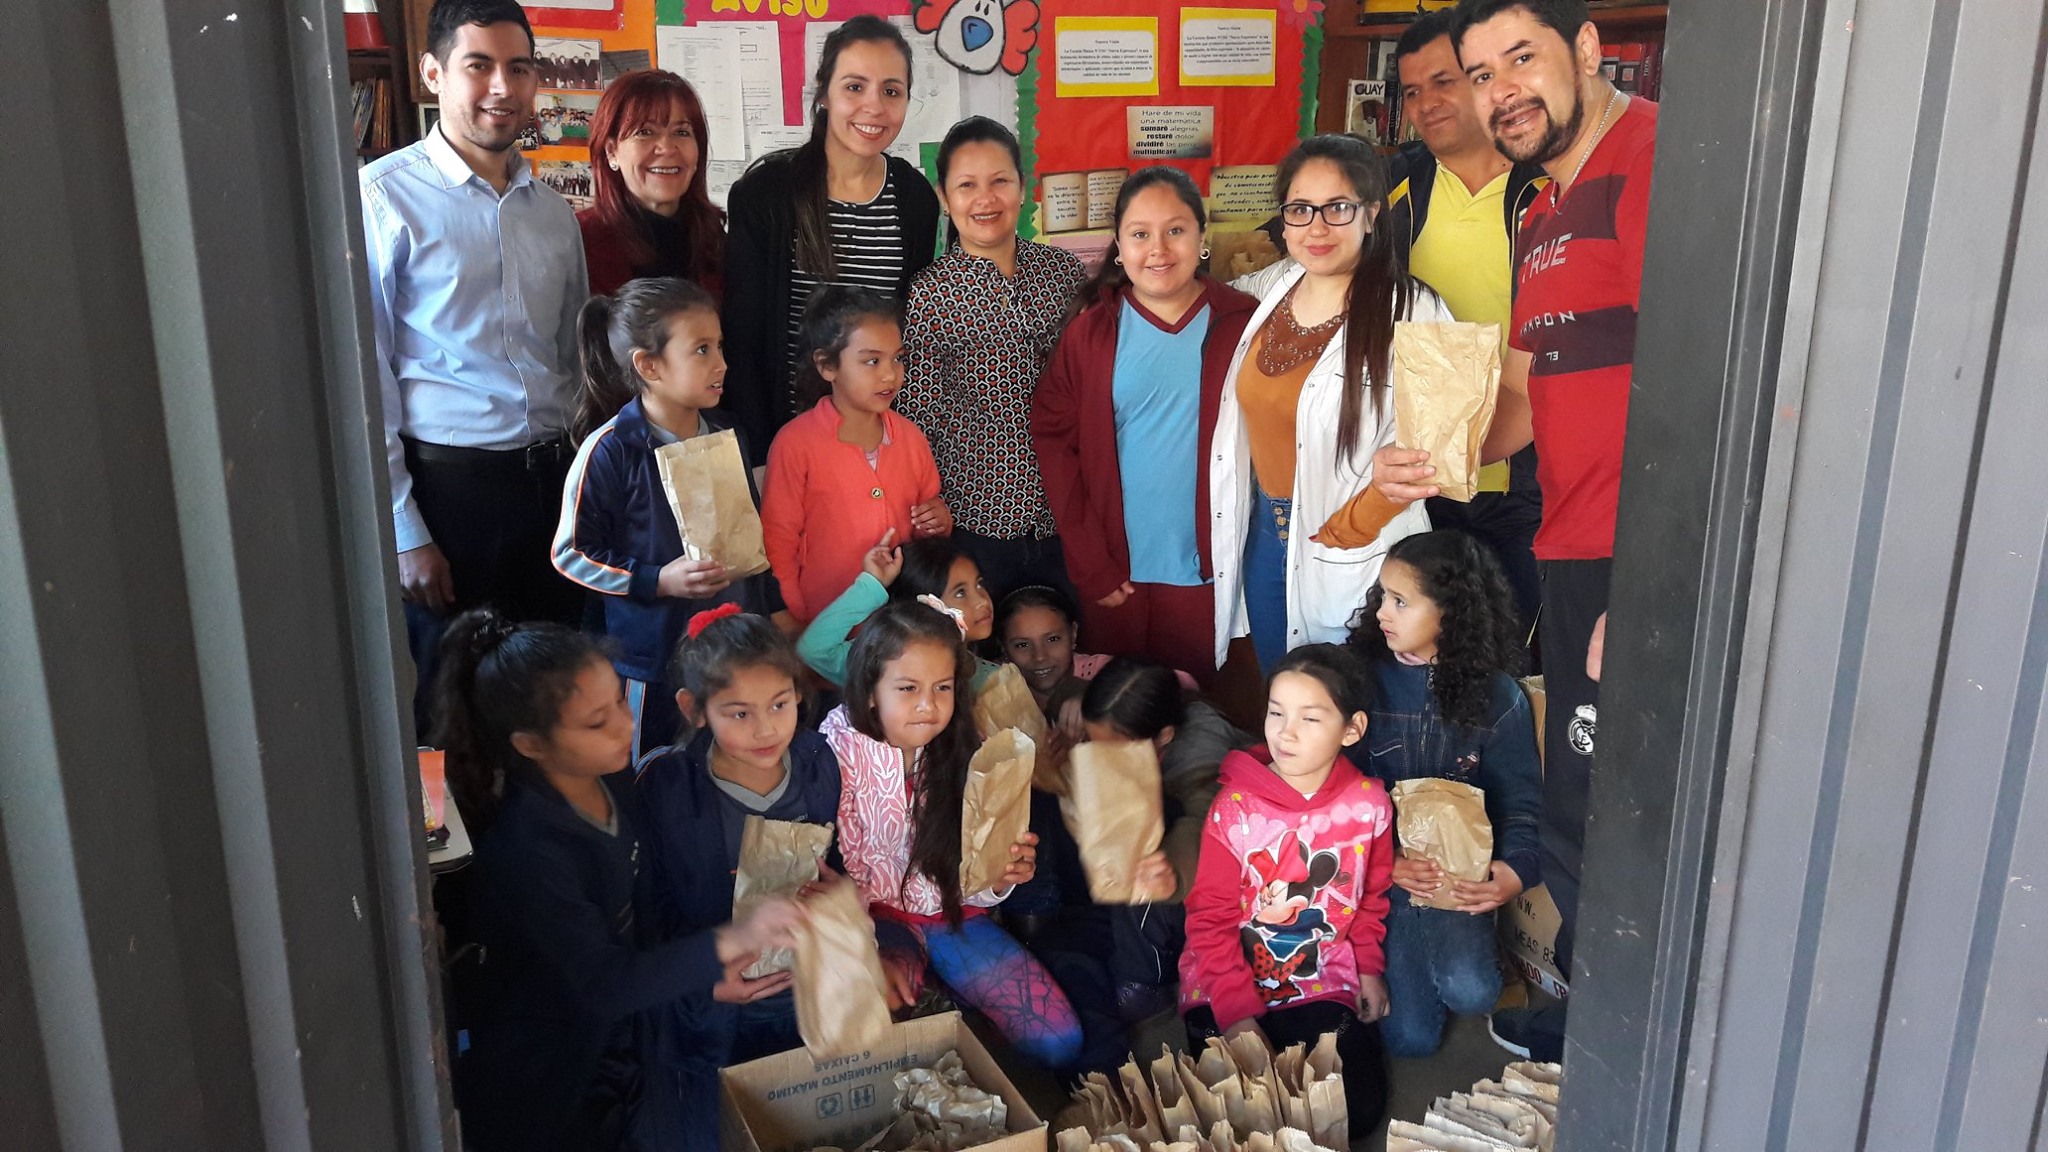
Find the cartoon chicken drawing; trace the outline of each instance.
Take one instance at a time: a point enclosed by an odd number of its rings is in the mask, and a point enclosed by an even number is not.
[[[914,15],[917,30],[932,36],[938,55],[960,69],[974,74],[988,74],[999,68],[1010,75],[1022,74],[1035,41],[1040,8],[1034,0],[921,0]]]
[[[1242,930],[1241,939],[1257,987],[1268,1005],[1278,1006],[1302,997],[1296,978],[1317,976],[1322,944],[1336,936],[1323,909],[1317,906],[1317,895],[1324,886],[1342,879],[1337,853],[1327,851],[1311,852],[1295,829],[1287,829],[1272,848],[1253,851],[1247,861],[1261,885],[1253,900],[1253,923]]]

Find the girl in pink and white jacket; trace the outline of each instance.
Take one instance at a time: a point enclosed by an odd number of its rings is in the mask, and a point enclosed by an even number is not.
[[[1266,748],[1228,754],[1221,767],[1217,797],[1210,809],[1195,880],[1186,901],[1186,946],[1181,959],[1182,1009],[1192,1045],[1217,1032],[1261,1034],[1276,1050],[1336,1032],[1352,1131],[1372,1131],[1385,1110],[1385,1069],[1377,1022],[1388,1011],[1382,946],[1391,880],[1393,807],[1383,785],[1361,775],[1340,752],[1364,737],[1371,698],[1371,673],[1357,656],[1334,644],[1311,644],[1287,652],[1272,673],[1265,724]]]
[[[842,769],[838,839],[847,874],[858,886],[874,917],[893,1008],[916,1003],[928,968],[958,1000],[984,1013],[1012,1045],[1048,1068],[1069,1069],[1080,1055],[1082,1036],[1077,1015],[1049,972],[986,913],[1035,872],[1035,835],[1013,845],[1011,866],[995,888],[974,894],[959,891],[962,805],[969,762],[979,743],[972,716],[970,680],[977,662],[964,643],[961,614],[928,597],[885,605],[866,620],[848,655],[843,687],[846,700],[820,726]]]

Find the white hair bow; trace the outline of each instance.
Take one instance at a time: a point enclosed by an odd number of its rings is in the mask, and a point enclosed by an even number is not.
[[[950,617],[958,628],[963,639],[967,637],[968,629],[963,610],[947,606],[938,596],[923,593],[916,598],[918,602]]]

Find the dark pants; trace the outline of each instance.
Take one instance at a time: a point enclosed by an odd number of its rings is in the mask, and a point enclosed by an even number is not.
[[[1542,644],[1548,658],[1544,676],[1546,697],[1543,805],[1541,825],[1545,880],[1562,920],[1556,944],[1560,972],[1569,980],[1588,803],[1589,784],[1597,725],[1598,685],[1586,675],[1585,663],[1594,627],[1607,608],[1611,561],[1605,560],[1549,561],[1543,564]]]
[[[449,564],[456,598],[447,615],[438,615],[416,603],[405,603],[408,638],[420,679],[415,697],[416,722],[423,742],[432,740],[431,692],[439,640],[448,620],[468,609],[486,605],[517,621],[547,620],[576,625],[582,616],[583,590],[554,571],[550,551],[572,449],[563,442],[556,451],[461,452],[460,459],[442,459],[445,450],[406,441],[406,460],[415,499],[427,529]]]
[[[1388,1053],[1397,1058],[1423,1058],[1437,1052],[1448,1015],[1484,1015],[1492,1010],[1501,993],[1502,977],[1498,962],[1494,916],[1425,907],[1399,900],[1388,910],[1385,948],[1390,1009],[1381,1027]]]
[[[1071,600],[1077,597],[1065,570],[1062,546],[1058,537],[1003,539],[978,535],[956,528],[951,537],[954,543],[976,563],[992,599],[997,600],[1017,588],[1034,585],[1053,587]]]
[[[1515,599],[1524,641],[1528,640],[1542,601],[1542,579],[1532,546],[1543,515],[1540,491],[1532,489],[1524,491],[1481,492],[1468,504],[1437,497],[1427,500],[1427,510],[1433,528],[1457,528],[1471,533],[1489,547],[1502,566]],[[1530,673],[1539,671],[1532,663]]]
[[[1336,1033],[1347,1105],[1349,1131],[1355,1143],[1376,1130],[1384,1117],[1387,1097],[1387,1073],[1379,1026],[1361,1021],[1350,1007],[1340,1002],[1326,1000],[1269,1010],[1257,1020],[1276,1054],[1297,1043],[1313,1048],[1323,1034]],[[1191,1050],[1199,1056],[1208,1037],[1221,1034],[1212,1010],[1205,1005],[1190,1009],[1184,1017]]]

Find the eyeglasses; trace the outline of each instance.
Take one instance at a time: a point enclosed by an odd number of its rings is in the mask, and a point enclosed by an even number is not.
[[[1320,205],[1297,201],[1281,205],[1279,211],[1284,224],[1289,227],[1306,227],[1312,223],[1319,212],[1326,223],[1333,227],[1341,227],[1349,224],[1356,218],[1362,206],[1359,202],[1340,200]]]

